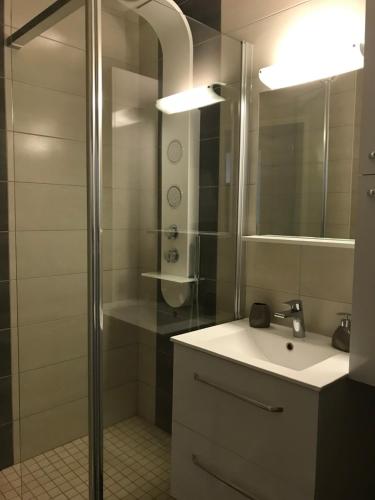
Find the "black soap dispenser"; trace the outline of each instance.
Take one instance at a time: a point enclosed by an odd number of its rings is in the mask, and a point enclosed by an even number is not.
[[[350,344],[351,320],[351,313],[338,313],[338,315],[343,317],[340,324],[335,331],[332,340],[332,346],[340,350],[345,352],[349,352]]]

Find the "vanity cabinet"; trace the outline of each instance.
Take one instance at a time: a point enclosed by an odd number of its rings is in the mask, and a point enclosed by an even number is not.
[[[360,176],[358,196],[358,213],[356,223],[356,243],[354,273],[353,304],[353,318],[350,351],[350,377],[355,380],[375,386],[375,323],[374,319],[375,297],[375,191],[375,156],[375,98],[374,94],[375,82],[375,2],[367,0],[366,9],[366,33],[362,123],[360,133],[361,138],[360,153],[360,166],[361,174],[366,174]]]
[[[350,405],[358,406],[354,399],[357,392],[348,379],[341,379],[319,391],[194,349],[175,344],[172,449],[172,495],[178,500],[238,500],[246,498],[257,500],[300,500],[371,499],[375,490],[372,479],[361,470],[361,484],[355,481],[351,455],[363,429],[356,433],[355,439],[348,433],[354,415]]]

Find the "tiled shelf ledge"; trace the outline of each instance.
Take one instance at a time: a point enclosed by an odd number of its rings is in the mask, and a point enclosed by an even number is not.
[[[193,278],[187,277],[162,273],[152,272],[147,272],[141,274],[143,277],[155,279],[172,282],[177,283],[187,283],[194,282],[198,281],[197,278],[191,277]]]
[[[297,245],[316,246],[323,247],[342,248],[355,249],[355,240],[351,239],[320,238],[310,237],[300,237],[269,235],[252,235],[250,236],[244,236],[241,238],[245,241],[265,242],[272,243],[284,244]]]

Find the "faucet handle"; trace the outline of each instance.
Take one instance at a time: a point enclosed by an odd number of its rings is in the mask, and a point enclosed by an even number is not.
[[[303,307],[303,304],[301,300],[299,299],[294,299],[284,302],[284,304],[289,305],[292,311],[295,312],[302,311]]]

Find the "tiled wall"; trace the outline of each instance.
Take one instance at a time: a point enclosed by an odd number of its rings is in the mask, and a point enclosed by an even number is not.
[[[5,82],[7,101],[9,212],[13,341],[13,407],[15,460],[31,456],[84,434],[87,430],[86,207],[85,119],[85,74],[84,17],[81,9],[20,50],[6,49],[7,72]],[[140,269],[147,266],[154,250],[152,241],[140,246],[152,207],[152,196],[126,184],[129,179],[130,165],[120,163],[113,148],[112,125],[112,67],[138,72],[140,64],[139,38],[148,34],[148,30],[142,30],[137,17],[122,18],[104,13],[103,18],[104,91],[104,145],[103,236],[104,302],[109,303],[138,301],[143,285],[140,280]],[[137,412],[137,407],[148,407],[138,392],[138,366],[146,366],[141,355],[139,329],[106,314],[104,326],[104,407],[105,423],[110,424]],[[53,0],[12,0],[6,22],[6,30],[17,28],[50,4]],[[4,334],[0,356],[6,352],[6,335]],[[148,62],[142,63],[150,71]]]
[[[251,303],[255,301],[264,301],[269,303],[275,311],[284,308],[282,301],[300,297],[304,300],[307,328],[331,336],[338,322],[335,312],[351,310],[353,263],[353,250],[260,243],[246,243],[246,275],[244,285],[246,289],[246,306],[243,312],[247,315]],[[277,43],[296,20],[322,6],[321,0],[268,0],[250,3],[245,0],[239,0],[234,3],[230,0],[222,0],[222,31],[239,39],[243,39],[253,44],[252,90],[249,135],[249,159],[247,183],[247,234],[254,234],[256,207],[256,171],[258,163],[258,149],[259,131],[258,127],[259,105],[259,91],[264,90],[257,76],[258,70],[273,63],[276,55]],[[364,17],[364,1],[354,2],[349,1],[350,5]],[[336,127],[338,135],[345,132],[344,127]],[[345,170],[345,161],[335,166]],[[335,0],[328,0],[335,4],[341,4]],[[338,215],[343,216],[343,210],[339,210]],[[342,136],[340,140],[349,144]],[[353,133],[350,140],[353,146]],[[334,93],[333,106],[336,98]],[[334,136],[331,145],[336,140]],[[354,168],[354,180],[356,176]]]
[[[5,77],[9,71],[8,59],[1,48],[0,67],[0,469],[7,467],[13,462],[13,429],[12,386],[17,382],[12,375],[11,340],[12,336],[10,312],[10,281],[9,242],[13,240],[8,218],[8,185],[10,180],[7,165],[7,145],[5,87]],[[9,5],[5,6],[0,1],[0,27],[3,32],[7,31],[5,25],[9,20]]]

